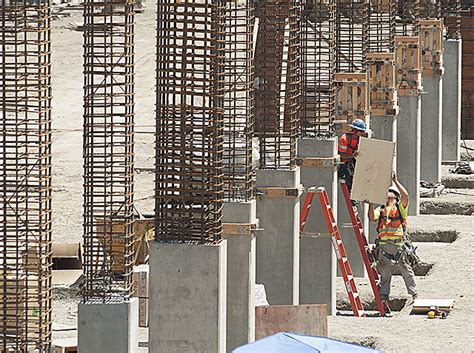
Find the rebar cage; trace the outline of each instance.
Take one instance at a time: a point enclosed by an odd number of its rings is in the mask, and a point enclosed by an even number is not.
[[[134,156],[134,0],[115,1],[111,0],[89,0],[84,2],[84,142],[83,146],[84,164],[84,274],[83,301],[98,300],[126,299],[130,294],[133,251],[132,247],[133,233]]]
[[[226,18],[226,2],[222,0],[189,0],[182,2],[170,0],[160,0],[157,6],[157,50],[156,149],[155,227],[157,240],[163,242],[187,242],[210,243],[219,241],[222,230],[224,127],[225,53]]]
[[[441,0],[441,16],[443,17],[446,28],[446,39],[461,39],[461,0]]]
[[[263,0],[256,4],[256,16],[259,20],[255,54],[255,80],[254,84],[255,104],[255,135],[259,137],[260,153],[259,168],[264,169],[290,169],[296,167],[296,142],[298,131],[300,84],[300,36],[299,32],[300,8],[299,2],[295,0]]]
[[[394,48],[394,40],[396,29],[396,0],[370,0],[370,9],[368,27],[368,52],[393,52]]]
[[[252,142],[254,126],[254,118],[253,81],[254,77],[253,66],[254,33],[255,23],[254,12],[249,0],[242,2],[226,1],[225,69],[224,122],[224,200],[229,201],[248,201],[254,197],[254,170],[252,162]]]
[[[369,0],[336,0],[336,70],[338,73],[343,72],[365,72],[368,49],[368,24],[369,8],[370,4]]]
[[[418,32],[416,24],[416,20],[420,18],[420,0],[395,0],[397,3],[397,16],[396,35],[401,36],[407,36],[418,35]]]
[[[2,1],[0,5],[0,33],[1,39],[0,68],[0,181],[0,262],[2,302],[0,308],[0,350],[4,352],[49,351],[51,343],[51,138],[50,23],[50,4],[48,0],[33,1]]]
[[[332,136],[334,132],[335,90],[334,82],[335,64],[336,57],[335,52],[335,32],[336,0],[303,0],[302,5],[300,26],[301,26],[301,96],[300,128],[302,137]]]

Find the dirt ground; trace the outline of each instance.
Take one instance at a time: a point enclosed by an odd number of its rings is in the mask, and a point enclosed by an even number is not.
[[[434,265],[427,275],[417,278],[421,298],[454,298],[456,307],[446,320],[429,320],[422,316],[409,315],[410,305],[390,318],[356,318],[340,316],[329,317],[329,337],[360,343],[390,352],[474,352],[473,246],[474,223],[472,215],[423,215],[410,218],[410,227],[413,234],[417,234],[419,253],[423,261]],[[82,84],[82,33],[73,29],[75,23],[82,23],[82,11],[71,11],[71,16],[52,21],[53,99],[53,204],[53,240],[59,242],[81,241],[82,233]],[[153,213],[153,175],[150,171],[153,166],[154,152],[154,117],[155,37],[154,8],[149,8],[142,14],[138,14],[136,20],[136,157],[136,204],[139,211],[145,213]],[[54,328],[53,339],[76,336],[77,306],[79,299],[76,289],[54,288],[53,312]],[[450,203],[466,202],[471,211],[474,203],[474,190],[463,185],[462,192],[468,195],[450,194],[444,195],[442,200],[450,201],[441,208],[450,208]],[[400,276],[394,279],[392,295],[400,300],[408,298]],[[367,280],[358,280],[364,298],[371,298]],[[457,238],[454,242],[438,242],[444,238],[438,235],[454,231]],[[147,331],[143,329],[140,335],[140,352],[146,352]],[[337,295],[343,302],[345,294],[341,284]],[[466,177],[468,185],[472,185],[474,176]]]

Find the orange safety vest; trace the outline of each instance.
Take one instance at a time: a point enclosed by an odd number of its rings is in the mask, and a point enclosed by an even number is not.
[[[398,203],[397,202],[396,208],[391,208],[387,215],[387,213],[384,205],[381,207],[378,222],[377,229],[379,238],[382,242],[386,240],[390,242],[401,241],[403,237],[406,230],[406,220],[402,217]]]
[[[353,155],[353,153],[357,150],[359,143],[359,139],[358,137],[354,137],[352,133],[347,133],[343,135],[340,137],[339,142],[338,150],[341,155],[341,161],[344,162],[348,162],[354,159],[352,158],[354,157],[348,157]]]

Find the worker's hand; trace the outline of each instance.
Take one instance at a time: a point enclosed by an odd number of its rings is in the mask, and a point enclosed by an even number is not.
[[[353,153],[353,157],[357,158],[360,154],[359,151],[354,151]]]
[[[398,181],[397,180],[396,172],[394,171],[392,171],[392,181],[394,182]]]

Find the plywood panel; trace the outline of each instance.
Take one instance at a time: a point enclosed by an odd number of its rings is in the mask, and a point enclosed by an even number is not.
[[[318,304],[316,305],[281,305],[256,307],[256,340],[265,337],[281,332],[288,332],[319,336],[327,336],[327,304]]]
[[[393,164],[393,160],[395,149],[395,143],[376,139],[361,138],[355,171],[351,196],[352,200],[366,201],[378,204],[384,204],[386,200],[387,190],[391,183],[391,176]]]

